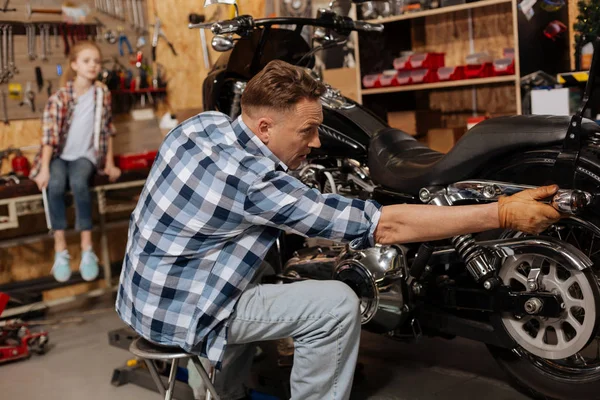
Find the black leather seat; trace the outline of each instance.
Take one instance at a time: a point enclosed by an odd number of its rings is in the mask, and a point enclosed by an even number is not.
[[[493,158],[519,150],[559,144],[565,139],[571,116],[547,116],[527,115],[523,116],[500,117],[483,121],[478,124],[462,137],[448,154],[435,152],[406,133],[392,128],[386,128],[373,135],[370,142],[368,163],[372,179],[377,183],[389,189],[399,192],[415,194],[423,187],[431,185],[444,185],[469,178],[487,162]],[[600,126],[591,120],[584,120],[582,126],[586,135],[600,131]]]

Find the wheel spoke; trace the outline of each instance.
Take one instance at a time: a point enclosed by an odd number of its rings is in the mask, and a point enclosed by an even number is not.
[[[578,299],[573,297],[569,294],[567,292],[566,298],[568,301],[568,306],[573,307],[579,307],[584,309],[585,311],[585,301],[581,299]]]
[[[588,254],[588,258],[591,258],[591,253],[593,248],[594,242],[596,235],[592,235],[592,237],[591,242]]]
[[[574,318],[570,313],[568,317],[566,320],[566,322],[568,322],[576,332],[578,334],[579,334],[583,327],[582,327],[581,323]],[[562,331],[563,331],[562,327],[559,327],[554,329],[559,329]]]

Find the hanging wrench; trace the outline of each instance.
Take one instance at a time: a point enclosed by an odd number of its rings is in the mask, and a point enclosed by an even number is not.
[[[138,0],[137,2],[138,10],[138,18],[140,26],[139,25],[140,31],[142,33],[146,31],[145,22],[143,11],[143,5],[142,0]]]
[[[30,60],[34,60],[37,58],[36,49],[36,28],[34,24],[32,24],[28,26],[29,50],[29,56]]]
[[[46,52],[46,25],[40,25],[39,28],[40,30],[41,58],[42,61],[46,61],[48,60]]]
[[[13,76],[11,69],[10,71],[8,65],[9,58],[8,37],[8,25],[3,25],[2,28],[2,68],[4,72],[5,79],[4,81],[6,82],[11,79]]]
[[[14,45],[14,40],[12,34],[12,26],[9,26],[8,31],[9,56],[10,57],[9,62],[9,69],[13,74],[14,75],[19,74],[19,71],[15,64]]]
[[[0,25],[0,84],[3,83],[7,82],[8,78],[8,74],[6,69],[4,67],[5,62],[3,57],[4,53],[2,46],[3,42],[4,30],[5,25]]]
[[[7,110],[7,102],[6,93],[3,89],[1,90],[0,91],[2,100],[4,117],[4,123],[5,125],[9,125],[9,122]]]
[[[55,39],[55,47],[58,48],[60,47],[60,41],[58,29],[58,24],[54,24],[53,27],[53,32]]]

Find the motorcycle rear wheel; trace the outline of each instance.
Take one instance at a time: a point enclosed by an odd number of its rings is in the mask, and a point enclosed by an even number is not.
[[[600,334],[588,342],[587,346],[574,356],[559,360],[551,360],[533,355],[521,347],[510,349],[488,346],[492,355],[521,391],[537,399],[550,400],[569,400],[574,399],[589,400],[600,399]],[[594,264],[589,278],[600,280],[600,215],[595,210],[577,218],[565,219],[543,234],[560,239],[575,246],[590,258]],[[522,154],[508,161],[494,170],[487,173],[481,178],[525,184],[542,185],[550,183],[543,178],[550,177],[556,153],[551,150],[547,152],[535,152]],[[584,158],[576,174],[574,188],[596,192],[600,191],[600,166],[593,162],[587,162]],[[506,231],[503,236],[512,235]]]

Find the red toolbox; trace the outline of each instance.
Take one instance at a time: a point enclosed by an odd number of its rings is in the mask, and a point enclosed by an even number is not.
[[[455,66],[453,67],[442,67],[437,70],[437,77],[439,81],[460,80],[465,79],[464,66]]]
[[[128,170],[145,169],[150,168],[157,154],[156,150],[139,153],[128,153],[120,155],[115,156],[115,163],[120,169],[124,171]]]
[[[411,55],[404,55],[393,60],[393,65],[394,69],[401,71],[402,70],[410,70],[411,68],[410,63],[410,59]]]
[[[418,69],[411,71],[411,80],[413,84],[422,83],[432,83],[438,81],[437,69]]]
[[[416,53],[411,55],[409,61],[411,69],[426,69],[424,68],[432,69],[446,66],[445,65],[445,53]]]
[[[370,75],[365,75],[362,79],[362,83],[365,88],[372,88],[377,87],[375,86],[379,84],[379,74],[368,74]]]

